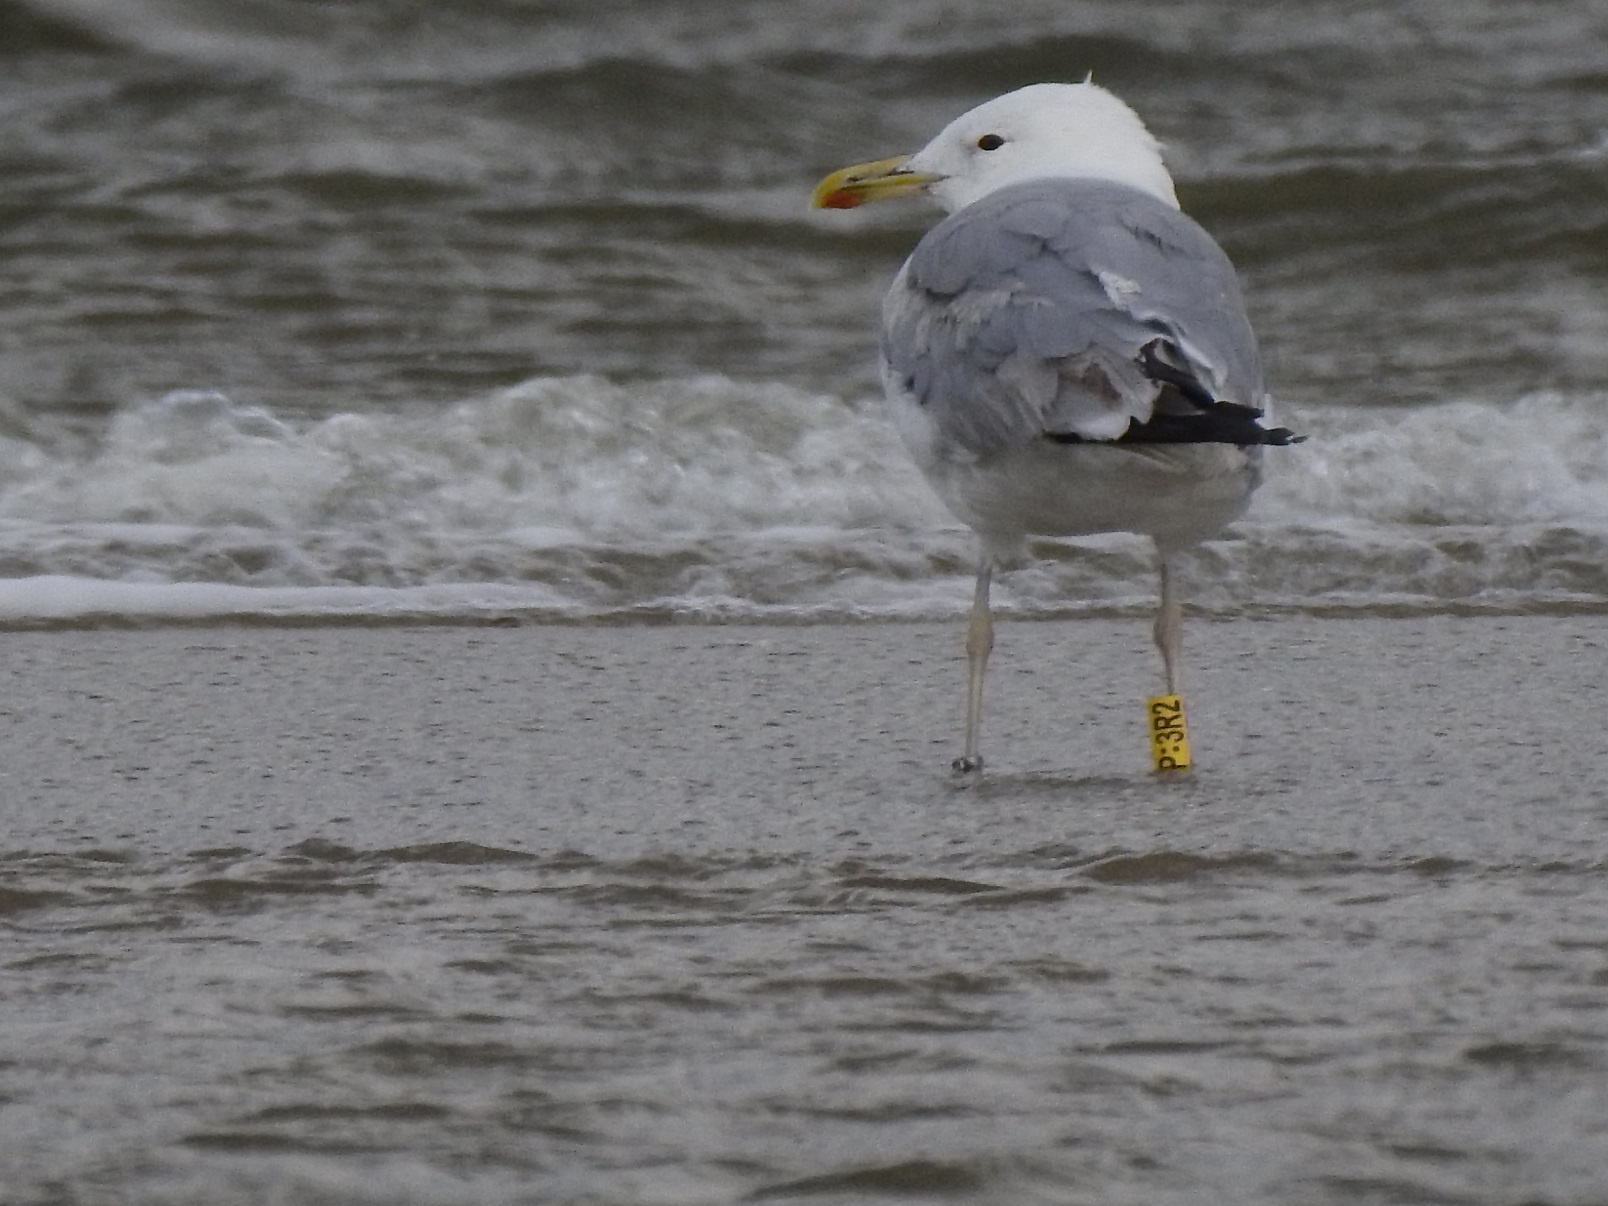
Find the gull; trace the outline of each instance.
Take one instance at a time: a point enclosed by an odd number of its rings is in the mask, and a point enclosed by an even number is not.
[[[920,240],[895,277],[883,305],[879,366],[894,425],[923,475],[949,509],[978,535],[980,552],[967,639],[968,681],[963,753],[952,763],[957,774],[978,771],[984,675],[994,639],[989,594],[994,567],[1021,554],[1026,537],[1131,532],[1151,537],[1159,555],[1160,599],[1153,630],[1169,696],[1180,693],[1181,606],[1178,555],[1242,515],[1261,478],[1262,446],[1298,442],[1290,431],[1261,425],[1270,401],[1234,267],[1209,233],[1181,211],[1158,144],[1135,112],[1107,89],[1087,82],[1032,84],[984,103],[956,119],[917,153],[846,167],[822,179],[812,199],[819,208],[847,208],[887,198],[924,194],[949,213]]]

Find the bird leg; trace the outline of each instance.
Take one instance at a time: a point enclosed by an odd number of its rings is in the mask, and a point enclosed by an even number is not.
[[[1153,630],[1154,640],[1163,660],[1168,695],[1179,695],[1180,685],[1179,671],[1182,629],[1182,609],[1174,565],[1167,550],[1160,550],[1160,602]]]
[[[979,750],[979,739],[985,669],[993,644],[993,630],[989,601],[989,594],[993,564],[991,556],[985,552],[980,559],[966,642],[968,666],[967,713],[963,755],[953,761],[952,768],[957,774],[982,770],[982,760]]]

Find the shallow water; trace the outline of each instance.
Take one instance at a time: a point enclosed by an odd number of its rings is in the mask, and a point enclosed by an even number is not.
[[[163,859],[107,851],[10,857],[6,915],[27,937],[11,941],[5,1163],[11,1202],[428,1202],[1023,1201],[1590,1202],[1604,1161],[1605,923],[1600,864],[1469,863],[1425,853],[1372,862],[1347,851],[1301,858],[1260,843],[1230,855],[1194,854],[1188,819],[1145,847],[1120,849],[1045,839],[1061,810],[1040,791],[1036,809],[1004,793],[1015,814],[986,825],[948,816],[950,851],[913,854],[879,840],[866,817],[859,836],[797,850],[611,857],[606,837],[554,854],[452,841],[366,849],[310,839],[275,848],[219,847]]]
[[[957,786],[945,771],[959,708],[957,634],[950,626],[11,633],[7,639],[12,741],[35,755],[8,763],[0,919],[5,927],[0,1175],[7,1203],[910,1202],[1597,1203],[1608,1152],[1608,901],[1602,800],[1579,734],[1549,717],[1588,713],[1603,648],[1572,618],[1194,624],[1195,773],[1177,781],[1146,776],[1137,702],[1149,670],[1142,623],[1083,621],[1003,629],[981,784]]]

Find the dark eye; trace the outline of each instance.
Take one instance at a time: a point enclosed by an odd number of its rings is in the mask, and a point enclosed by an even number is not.
[[[991,133],[984,135],[977,140],[976,146],[982,151],[992,151],[1004,145],[1006,139],[996,134]]]

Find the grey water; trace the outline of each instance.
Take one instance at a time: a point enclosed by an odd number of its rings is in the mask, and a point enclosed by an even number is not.
[[[817,175],[846,161],[917,146],[951,115],[1025,81],[1094,77],[1135,104],[1168,146],[1184,199],[1242,267],[1273,379],[1288,399],[1404,405],[1465,392],[1502,399],[1539,387],[1599,386],[1604,235],[1600,196],[1608,105],[1600,48],[1608,17],[1597,5],[1409,2],[1265,7],[1246,3],[1024,3],[1002,13],[981,4],[912,3],[888,12],[850,3],[579,4],[486,0],[461,5],[9,0],[0,9],[5,180],[0,302],[5,392],[30,410],[92,412],[177,387],[209,387],[287,412],[322,413],[382,405],[437,406],[544,373],[650,378],[714,372],[835,389],[874,385],[865,327],[882,283],[929,216],[914,208],[851,235],[807,216],[801,201]]]
[[[882,419],[874,362],[876,308],[889,277],[934,215],[915,204],[862,215],[808,211],[812,182],[841,164],[913,148],[977,101],[1033,80],[1094,78],[1130,100],[1164,142],[1184,205],[1221,241],[1241,271],[1281,420],[1313,438],[1273,463],[1256,508],[1219,554],[1235,566],[1195,596],[1210,607],[1369,605],[1379,596],[1504,607],[1599,605],[1608,539],[1608,450],[1600,436],[1608,353],[1604,12],[1597,4],[1411,3],[1311,4],[1036,2],[1000,11],[985,4],[531,2],[302,4],[291,0],[2,0],[0,21],[0,566],[8,582],[64,576],[78,581],[404,589],[518,582],[530,590],[509,607],[583,617],[646,607],[719,614],[945,615],[962,600],[969,541],[928,496]],[[1133,605],[1149,592],[1144,558],[1086,559],[1051,541],[1035,552],[1051,577],[1007,581],[1002,603],[1052,610],[1083,599]],[[38,619],[52,603],[14,585],[4,617]],[[88,611],[117,613],[128,601],[99,595]]]

